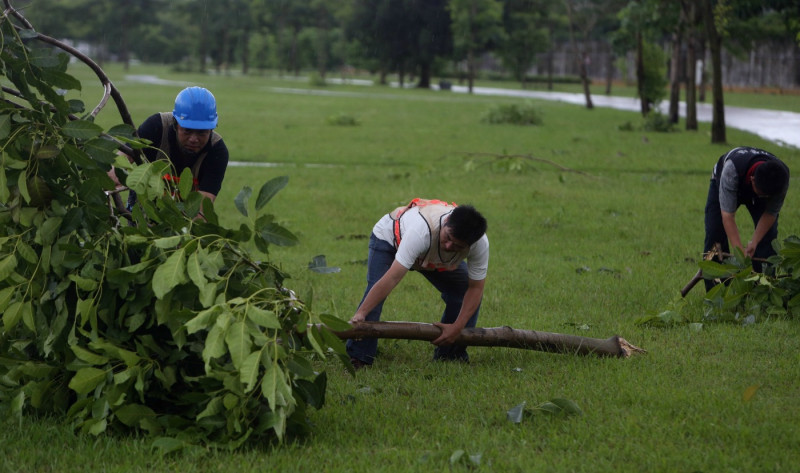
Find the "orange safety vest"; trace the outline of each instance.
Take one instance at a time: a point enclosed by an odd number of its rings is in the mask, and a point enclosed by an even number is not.
[[[431,232],[431,238],[430,247],[427,254],[417,259],[415,263],[415,268],[427,270],[447,271],[454,270],[458,265],[469,253],[469,248],[462,252],[447,254],[442,254],[439,244],[440,219],[436,217],[437,211],[432,208],[430,213],[426,210],[419,213],[427,223]],[[395,249],[399,247],[402,237],[400,230],[400,218],[405,212],[414,207],[426,207],[432,205],[447,207],[456,207],[457,204],[435,199],[414,198],[409,204],[397,208],[389,214],[394,222],[393,227]],[[440,218],[444,213],[438,213]]]

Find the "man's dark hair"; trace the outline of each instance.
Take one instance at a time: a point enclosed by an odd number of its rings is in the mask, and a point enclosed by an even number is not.
[[[758,166],[754,173],[753,178],[756,188],[764,195],[770,196],[781,193],[785,188],[789,179],[788,169],[781,162],[774,160],[768,160]]]
[[[478,241],[486,232],[487,228],[487,221],[472,205],[460,205],[453,210],[447,219],[446,226],[450,227],[452,237],[469,245],[471,245]]]

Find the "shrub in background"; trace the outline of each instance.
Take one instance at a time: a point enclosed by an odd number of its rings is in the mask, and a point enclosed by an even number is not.
[[[540,125],[543,123],[540,111],[531,102],[526,102],[522,104],[501,104],[494,107],[487,111],[482,118],[483,123],[496,124],[533,125]]]

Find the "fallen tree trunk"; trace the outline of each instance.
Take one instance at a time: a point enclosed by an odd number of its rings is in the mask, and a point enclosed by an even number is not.
[[[563,334],[514,329],[507,326],[491,328],[465,328],[455,343],[471,346],[490,346],[528,349],[549,352],[569,354],[609,356],[626,358],[646,351],[631,344],[619,336],[614,336],[607,339],[599,339]],[[435,325],[426,323],[400,322],[361,322],[351,323],[352,329],[344,331],[333,331],[340,339],[378,338],[419,340],[432,341],[439,337],[441,329]]]

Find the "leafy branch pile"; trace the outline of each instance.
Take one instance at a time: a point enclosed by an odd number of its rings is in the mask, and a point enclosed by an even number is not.
[[[166,189],[162,175],[168,171],[168,160],[133,165],[116,153],[119,148],[142,149],[130,123],[103,132],[81,101],[65,99],[64,90],[79,90],[82,84],[67,73],[68,55],[51,47],[6,3],[6,13],[0,17],[0,72],[6,85],[0,98],[0,280],[0,406],[22,419],[24,413],[37,412],[66,416],[79,431],[97,435],[106,432],[142,431],[154,437],[156,446],[167,451],[198,443],[237,447],[250,437],[281,439],[288,433],[307,430],[306,408],[323,406],[327,376],[314,370],[313,361],[332,350],[343,357],[342,342],[318,322],[338,325],[332,317],[315,315],[282,284],[287,276],[273,263],[255,260],[246,249],[254,246],[266,256],[270,244],[296,244],[296,238],[265,211],[267,202],[288,183],[285,177],[266,182],[252,202],[252,189],[246,188],[236,197],[236,207],[248,220],[237,229],[222,228],[210,202],[190,189],[192,179],[184,175],[179,189]],[[121,178],[140,198],[132,213],[123,215],[113,205],[114,184],[106,174],[112,165],[128,170]],[[197,218],[202,206],[205,219]]]
[[[699,264],[705,278],[718,280],[722,282],[707,292],[704,300],[705,308],[702,317],[694,317],[684,314],[684,299],[678,300],[674,307],[657,315],[647,316],[636,321],[640,325],[670,326],[689,323],[722,322],[749,324],[770,317],[794,317],[797,309],[800,305],[800,237],[791,235],[780,244],[777,239],[773,244],[778,252],[767,260],[772,269],[764,273],[754,272],[751,259],[746,257],[738,247],[733,254],[722,262],[702,260]]]

